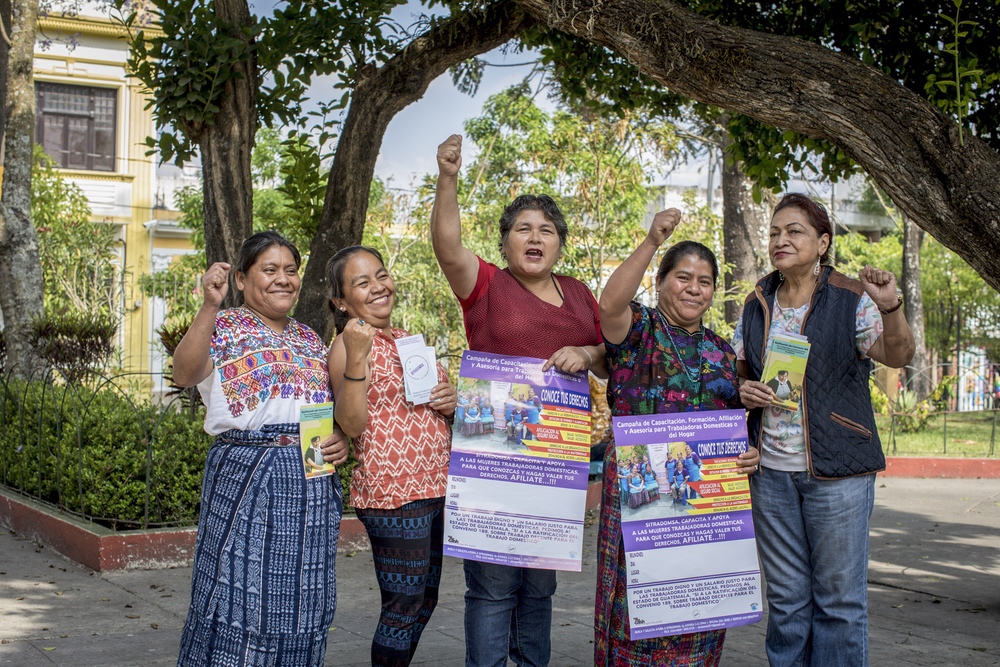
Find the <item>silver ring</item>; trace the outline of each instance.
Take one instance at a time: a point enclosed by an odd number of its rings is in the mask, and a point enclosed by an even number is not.
[[[363,326],[365,324],[364,320],[363,320],[359,318],[358,320],[358,324],[359,326]]]

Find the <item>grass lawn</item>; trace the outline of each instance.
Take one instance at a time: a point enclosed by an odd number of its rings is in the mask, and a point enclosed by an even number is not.
[[[902,433],[896,430],[894,444],[890,416],[876,415],[879,433],[886,455],[913,456],[943,455],[959,457],[986,457],[1000,455],[1000,416],[992,411],[959,413],[932,413],[926,428],[917,433]]]

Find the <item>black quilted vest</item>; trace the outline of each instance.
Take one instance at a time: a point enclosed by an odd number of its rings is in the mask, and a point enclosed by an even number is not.
[[[855,340],[856,310],[864,288],[859,281],[851,279],[829,267],[824,268],[814,291],[801,333],[806,336],[811,344],[802,397],[808,470],[817,478],[832,479],[883,471],[886,465],[875,423],[869,391],[870,360],[858,358]],[[757,282],[756,290],[747,297],[743,312],[743,336],[746,361],[739,364],[740,376],[753,380],[760,380],[771,321],[771,310],[779,283],[777,271]],[[754,409],[748,413],[748,430],[751,443],[760,448],[763,409]]]

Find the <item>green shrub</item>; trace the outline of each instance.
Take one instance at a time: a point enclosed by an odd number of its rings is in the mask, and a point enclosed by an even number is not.
[[[950,409],[951,405],[950,401],[952,396],[956,395],[958,376],[955,375],[943,376],[942,379],[927,398],[936,411],[945,411]]]
[[[108,383],[96,389],[76,383],[58,384],[12,380],[0,384],[0,484],[87,517],[114,529],[170,525],[193,525],[197,523],[205,459],[212,439],[203,429],[204,408],[188,406],[183,409],[136,400]],[[356,462],[352,457],[338,470],[345,492],[345,505],[349,503],[349,479]]]
[[[881,414],[885,415],[889,414],[889,401],[888,397],[882,388],[876,381],[874,375],[869,376],[869,384],[871,400],[873,411],[877,414]]]
[[[62,372],[71,383],[85,376],[90,368],[103,369],[114,349],[117,327],[113,318],[99,313],[69,313],[55,315],[44,315],[33,321],[31,344],[42,359]]]
[[[0,471],[5,485],[73,512],[89,516],[115,529],[146,525],[147,481],[149,488],[149,525],[196,523],[204,463],[211,438],[202,430],[203,412],[180,412],[144,401],[136,402],[109,385],[97,390],[73,384],[57,385],[12,380],[0,389],[0,418],[3,428],[0,437]]]
[[[899,431],[905,433],[916,433],[925,429],[932,410],[931,404],[926,400],[920,401],[915,391],[904,389],[899,392],[894,409],[896,425]]]

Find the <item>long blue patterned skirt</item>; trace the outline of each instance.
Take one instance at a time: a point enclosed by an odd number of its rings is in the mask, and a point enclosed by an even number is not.
[[[299,446],[276,446],[279,434],[298,434],[298,424],[279,424],[258,432],[229,431],[217,437],[207,456],[192,582],[192,601],[181,639],[178,667],[236,667],[321,666],[324,661],[328,632],[333,620],[336,603],[335,560],[342,508],[342,491],[337,474],[306,480]]]

